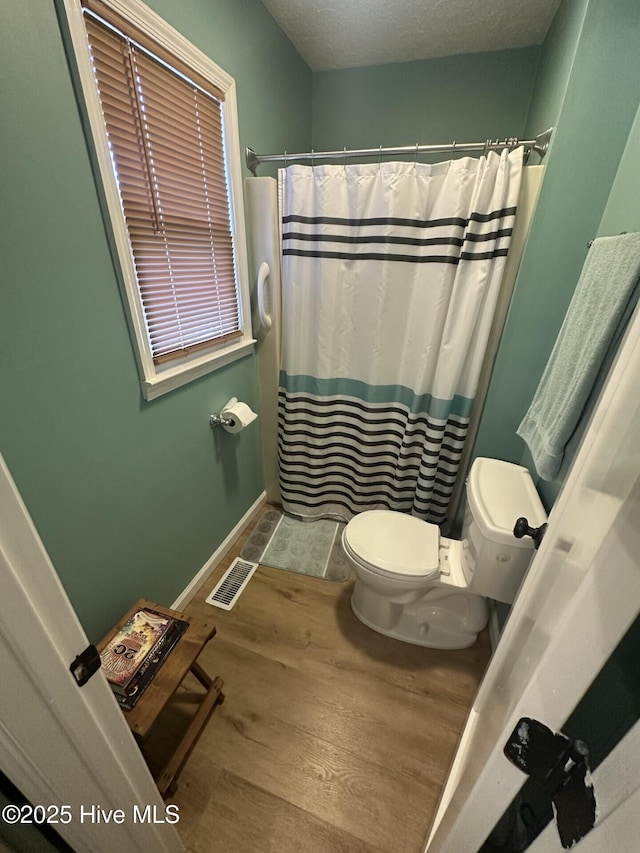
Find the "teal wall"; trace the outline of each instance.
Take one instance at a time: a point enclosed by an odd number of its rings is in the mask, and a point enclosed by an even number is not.
[[[529,137],[557,124],[558,119],[566,92],[572,67],[575,57],[589,0],[564,0],[559,7],[542,47],[539,66],[530,108],[527,118],[525,135]],[[538,156],[533,153],[531,163]]]
[[[568,60],[563,66],[569,69],[566,84],[560,80],[557,91],[540,94],[539,103],[556,104],[558,111],[551,149],[547,157],[545,176],[534,220],[530,230],[497,358],[475,449],[475,455],[495,456],[516,462],[530,463],[524,444],[515,432],[532,398],[562,322],[587,253],[588,241],[599,233],[600,223],[640,102],[640,17],[636,0],[589,0],[583,22],[580,15],[585,0],[564,0],[572,8],[574,27],[564,27],[563,33]],[[551,506],[563,479],[563,471],[556,483],[537,482],[546,505]],[[558,63],[559,43],[545,57]],[[550,80],[542,64],[539,79]]]
[[[523,136],[540,52],[538,46],[522,49],[456,56],[397,64],[322,72],[313,74],[313,146],[315,150],[405,145],[417,142],[434,144],[456,140],[462,142],[481,141],[490,137]]]
[[[142,399],[138,376],[53,0],[6,0],[0,37],[3,77],[0,98],[2,120],[0,258],[2,301],[0,316],[1,401],[0,448],[81,621],[95,642],[138,597],[145,596],[169,605],[188,584],[259,495],[263,488],[258,425],[236,436],[211,432],[207,418],[234,394],[257,408],[258,396],[254,355],[250,356],[149,403]],[[310,145],[311,73],[258,0],[218,0],[214,6],[205,0],[176,3],[154,0],[149,4],[237,78],[241,143],[263,149]]]
[[[624,231],[632,232],[640,230],[640,107],[639,107],[608,199],[598,231],[598,236],[608,236],[618,234]]]

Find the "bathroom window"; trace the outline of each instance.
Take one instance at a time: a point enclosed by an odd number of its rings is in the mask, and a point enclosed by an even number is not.
[[[138,0],[64,0],[94,143],[139,359],[144,394],[149,400],[250,352],[253,346],[248,307],[247,275],[241,194],[241,174],[234,80]]]

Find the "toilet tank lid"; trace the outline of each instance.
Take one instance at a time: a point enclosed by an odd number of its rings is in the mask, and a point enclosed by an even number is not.
[[[530,527],[538,527],[547,520],[547,516],[528,469],[522,466],[500,460],[482,457],[477,457],[470,470],[467,486],[467,497],[471,511],[477,524],[485,537],[494,542],[521,548],[531,549],[533,545],[531,538],[517,539],[513,534],[514,525],[519,517],[527,517]]]

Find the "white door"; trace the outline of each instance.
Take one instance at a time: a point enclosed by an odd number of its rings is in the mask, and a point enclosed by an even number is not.
[[[169,853],[184,850],[176,830],[176,813],[166,809],[122,714],[101,671],[80,688],[69,670],[71,662],[88,646],[88,641],[0,454],[0,683],[0,767],[33,806],[16,809],[11,804],[3,809],[1,819],[12,824],[48,822],[77,853],[110,853],[114,850]]]
[[[473,705],[424,853],[473,853],[479,849],[524,782],[526,776],[505,758],[502,750],[520,717],[532,717],[558,732],[640,611],[640,393],[640,314],[636,312],[562,491],[551,512],[547,533],[533,561]],[[553,847],[539,849],[562,849],[556,832]]]

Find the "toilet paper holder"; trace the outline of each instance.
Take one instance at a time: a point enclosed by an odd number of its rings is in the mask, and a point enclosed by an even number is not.
[[[239,401],[236,397],[232,397],[222,409],[219,413],[212,413],[209,418],[209,423],[212,429],[218,426],[222,426],[224,430],[230,433],[236,433],[242,430],[256,419],[258,416],[247,404]]]
[[[218,426],[230,426],[233,424],[233,420],[230,418],[223,418],[221,414],[214,413],[210,415],[209,422],[211,428]]]

